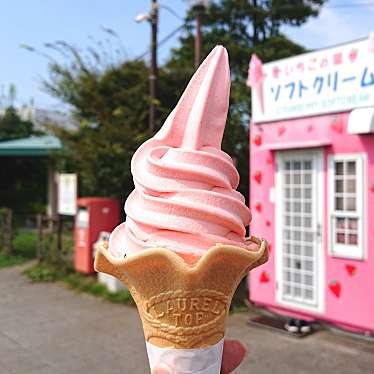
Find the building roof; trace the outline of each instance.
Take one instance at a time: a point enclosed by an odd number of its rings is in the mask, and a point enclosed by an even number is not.
[[[23,120],[27,120],[31,121],[34,125],[35,129],[44,131],[48,130],[44,125],[52,124],[69,131],[75,131],[77,128],[77,122],[72,115],[68,113],[55,110],[51,110],[39,108],[36,108],[32,106],[23,106],[17,110],[19,115]]]
[[[35,130],[40,130],[48,133],[49,129],[45,125],[53,125],[68,131],[76,131],[78,127],[78,121],[68,112],[38,108],[31,106],[24,105],[20,107],[16,108],[18,114],[22,120],[32,122]],[[0,116],[5,114],[5,108],[0,107]]]
[[[48,135],[43,136],[33,136],[26,138],[4,141],[0,142],[0,156],[45,156],[49,155],[52,151],[61,149],[62,145],[59,139],[54,136]]]

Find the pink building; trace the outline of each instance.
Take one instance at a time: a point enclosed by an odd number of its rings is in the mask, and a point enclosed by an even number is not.
[[[250,199],[253,218],[251,229],[256,235],[267,238],[271,247],[269,262],[250,274],[250,298],[256,304],[283,315],[308,320],[325,320],[348,330],[374,333],[374,39],[369,38],[347,44],[264,64],[254,55],[251,59],[248,84],[252,87],[251,157],[251,190]]]

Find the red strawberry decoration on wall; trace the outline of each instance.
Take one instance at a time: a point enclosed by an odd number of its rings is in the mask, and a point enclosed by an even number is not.
[[[314,126],[313,125],[309,125],[307,128],[307,132],[310,133],[314,130]]]
[[[256,212],[257,210],[260,214],[262,211],[262,204],[260,203],[256,203],[255,206]]]
[[[371,191],[374,192],[374,183],[372,183],[370,189],[371,187]]]
[[[357,59],[358,54],[358,50],[356,49],[352,49],[349,54],[349,58],[350,62],[354,63],[353,62]]]
[[[271,226],[271,224],[270,220],[266,220],[266,226],[269,227]]]
[[[262,143],[262,139],[261,135],[258,134],[254,136],[254,143],[255,145],[260,146]]]
[[[269,273],[265,271],[262,271],[259,281],[261,282],[259,283],[268,283],[270,280]]]
[[[342,121],[338,120],[338,119],[336,116],[332,121],[330,125],[330,128],[335,132],[341,134],[343,133],[343,125]]]
[[[262,172],[258,170],[257,170],[254,175],[254,180],[259,184],[261,184],[262,180]]]
[[[268,156],[266,160],[266,162],[268,165],[272,165],[273,161],[273,160],[272,156]]]
[[[272,246],[269,242],[268,244],[268,252],[270,253],[272,250]]]
[[[340,297],[341,291],[341,286],[340,282],[336,280],[332,280],[329,284],[329,288],[334,295],[338,298]]]
[[[286,130],[287,129],[283,126],[279,126],[281,127],[278,127],[278,136],[282,136]]]
[[[345,266],[346,270],[350,276],[355,276],[357,272],[357,269],[355,265],[350,264],[346,264]]]

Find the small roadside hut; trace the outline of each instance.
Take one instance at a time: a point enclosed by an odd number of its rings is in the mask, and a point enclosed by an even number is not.
[[[252,231],[268,239],[271,245],[270,260],[250,274],[250,295],[253,302],[279,314],[305,320],[323,320],[352,331],[374,333],[374,136],[374,36],[349,43],[263,64],[255,55],[251,59],[249,83],[252,89],[251,152],[251,190],[250,198],[253,217]]]
[[[47,213],[51,218],[55,218],[57,214],[57,189],[54,176],[55,174],[55,165],[54,161],[51,157],[51,153],[61,149],[62,145],[59,139],[51,135],[45,135],[43,136],[33,136],[26,138],[4,141],[0,142],[0,166],[2,157],[40,157],[48,159],[47,188]]]

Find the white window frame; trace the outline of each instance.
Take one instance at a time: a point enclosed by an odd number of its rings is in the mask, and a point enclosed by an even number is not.
[[[323,161],[323,151],[318,148],[314,149],[305,149],[289,151],[280,151],[276,152],[276,167],[275,186],[276,196],[275,200],[276,228],[275,237],[276,235],[276,243],[279,243],[280,248],[275,251],[276,271],[276,302],[280,305],[304,312],[309,311],[314,313],[323,314],[325,311],[325,294],[324,290],[325,270],[325,260],[323,250],[323,246],[325,234],[322,229],[324,205],[324,193],[323,178],[324,174]],[[300,158],[300,154],[303,155],[307,154],[314,158],[313,178],[316,199],[316,203],[313,209],[315,217],[315,225],[316,233],[318,232],[316,244],[316,259],[315,266],[317,274],[316,280],[317,304],[315,305],[288,300],[283,297],[282,287],[283,285],[283,274],[282,257],[283,251],[281,247],[283,242],[283,209],[282,205],[283,199],[283,193],[282,189],[283,185],[280,164],[283,158],[291,159],[294,158]]]
[[[365,209],[365,204],[366,198],[365,194],[366,178],[366,153],[352,153],[350,154],[338,154],[330,155],[328,159],[328,171],[329,215],[328,219],[329,245],[329,255],[333,257],[362,260],[367,256],[365,252],[366,244],[365,221],[366,214]],[[335,162],[340,161],[356,161],[356,212],[342,211],[340,212],[335,210]],[[340,216],[346,218],[358,218],[358,245],[342,244],[336,244],[336,227],[334,219]]]

